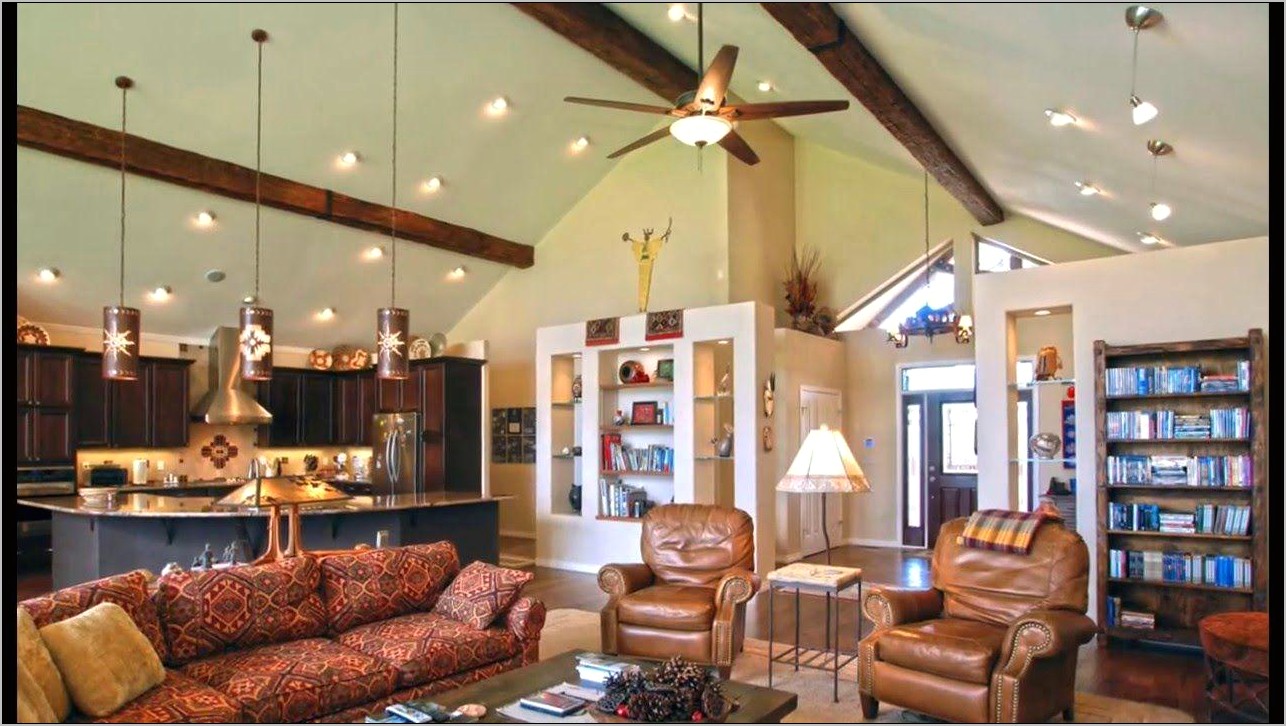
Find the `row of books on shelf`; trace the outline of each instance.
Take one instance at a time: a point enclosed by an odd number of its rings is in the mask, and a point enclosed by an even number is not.
[[[1124,608],[1120,596],[1111,596],[1106,599],[1107,619],[1108,626],[1155,630],[1155,613]]]
[[[1247,455],[1218,455],[1196,456],[1166,455],[1114,455],[1107,457],[1107,480],[1109,484],[1139,484],[1250,487],[1254,482],[1252,458]]]
[[[618,517],[642,517],[648,505],[646,489],[625,484],[618,479],[605,479],[600,479],[599,486],[600,505],[599,512],[601,516]]]
[[[1249,534],[1250,507],[1246,505],[1222,505],[1206,504],[1198,505],[1193,512],[1180,512],[1162,511],[1158,504],[1113,502],[1108,504],[1110,529],[1122,531],[1147,531],[1177,534],[1187,534],[1204,533],[1233,536]]]
[[[1229,588],[1249,588],[1253,580],[1252,564],[1249,558],[1223,555],[1152,551],[1139,551],[1110,549],[1109,554],[1109,577],[1114,578],[1157,582],[1198,584]]]
[[[672,471],[674,463],[674,448],[662,445],[651,445],[641,448],[623,444],[619,433],[601,434],[602,462],[604,468],[616,471],[665,472]]]
[[[1157,439],[1183,439],[1244,438],[1249,436],[1250,418],[1248,408],[1236,408],[1212,409],[1207,413],[1181,413],[1167,410],[1145,411],[1115,411],[1106,413],[1106,434],[1109,439],[1150,440]]]
[[[1205,372],[1198,366],[1113,367],[1105,370],[1106,396],[1125,396],[1192,393],[1203,392],[1236,392],[1249,390],[1250,374],[1249,361],[1238,361],[1235,373]]]

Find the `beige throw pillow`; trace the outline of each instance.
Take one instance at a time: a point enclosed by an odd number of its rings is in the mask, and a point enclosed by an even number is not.
[[[61,721],[50,706],[43,691],[22,660],[18,660],[17,723],[49,723]]]
[[[17,633],[18,659],[41,692],[56,721],[65,720],[70,712],[70,700],[62,678],[30,614],[21,605],[17,609],[18,624]]]
[[[39,631],[61,673],[72,701],[81,712],[93,717],[104,717],[153,687],[164,681],[165,671],[155,650],[127,613],[116,604],[104,602],[70,618],[46,626]]]

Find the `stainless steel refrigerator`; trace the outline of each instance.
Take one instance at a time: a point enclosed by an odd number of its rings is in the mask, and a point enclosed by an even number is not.
[[[377,495],[417,493],[421,491],[420,460],[420,429],[418,412],[375,414],[373,418],[370,475],[373,494]]]

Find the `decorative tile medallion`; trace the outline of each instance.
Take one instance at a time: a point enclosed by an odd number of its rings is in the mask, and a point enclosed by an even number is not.
[[[209,459],[216,469],[223,469],[231,459],[236,458],[238,454],[238,447],[230,442],[224,434],[216,434],[208,444],[202,446],[200,453],[203,458]]]
[[[586,345],[592,346],[597,345],[607,345],[616,344],[619,340],[619,318],[612,317],[586,321]]]
[[[682,309],[671,310],[647,313],[645,333],[645,339],[649,341],[678,338],[683,336],[684,313]]]

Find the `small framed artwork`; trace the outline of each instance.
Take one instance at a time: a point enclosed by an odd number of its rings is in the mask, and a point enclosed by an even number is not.
[[[522,409],[518,408],[509,408],[507,411],[507,424],[506,433],[510,435],[520,435],[522,432]]]
[[[504,435],[493,437],[491,443],[491,459],[492,463],[507,463],[506,445],[507,439]]]
[[[493,441],[498,440],[504,437],[507,431],[507,409],[503,408],[496,408],[492,410],[491,429],[491,434]]]
[[[530,464],[534,464],[536,460],[536,448],[534,436],[524,436],[520,438],[521,444],[521,463]]]
[[[637,401],[632,404],[630,425],[651,425],[656,423],[657,411],[657,401]]]
[[[674,359],[661,359],[657,361],[656,378],[660,380],[674,381]]]
[[[517,436],[511,436],[505,438],[506,446],[506,463],[514,464],[523,462],[522,453],[522,438]]]
[[[521,409],[521,434],[524,436],[534,436],[536,432],[536,410],[533,406]]]

